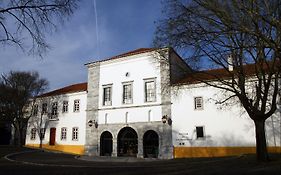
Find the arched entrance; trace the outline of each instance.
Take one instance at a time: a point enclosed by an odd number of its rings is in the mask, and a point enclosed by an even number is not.
[[[135,130],[129,127],[124,127],[126,128],[121,129],[119,133],[118,134],[118,142],[117,140],[118,154],[116,155],[120,156],[135,157],[137,156],[138,148],[138,139],[137,134]]]
[[[158,134],[154,131],[152,130],[150,130],[146,132],[143,137],[143,150],[144,158],[146,158],[151,157],[156,158],[158,157],[159,149],[159,138]]]
[[[111,156],[112,152],[112,134],[110,132],[106,131],[102,133],[100,139],[100,155],[103,156]]]

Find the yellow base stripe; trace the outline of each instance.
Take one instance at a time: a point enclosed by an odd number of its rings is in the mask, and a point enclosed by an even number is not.
[[[43,149],[59,151],[67,153],[82,155],[83,155],[85,150],[84,145],[55,145],[43,144],[42,147]],[[26,147],[37,148],[41,147],[40,146],[40,144],[26,144]]]
[[[256,148],[254,147],[174,147],[174,158],[196,157],[217,157],[232,156],[244,154],[254,153],[256,152]],[[281,153],[281,147],[268,147],[268,152],[273,153]]]

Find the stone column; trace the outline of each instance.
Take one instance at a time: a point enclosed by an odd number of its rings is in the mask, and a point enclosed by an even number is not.
[[[143,154],[143,142],[142,138],[138,138],[138,150],[137,157],[139,158],[143,158],[144,157]]]
[[[113,140],[112,151],[112,157],[117,157],[117,138],[113,138],[112,142]]]

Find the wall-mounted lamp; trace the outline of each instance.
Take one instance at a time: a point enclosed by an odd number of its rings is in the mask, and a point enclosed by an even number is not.
[[[165,114],[162,118],[162,122],[163,124],[168,123],[168,125],[172,125],[172,119],[166,115]]]
[[[94,120],[95,121],[89,120],[88,123],[89,127],[92,127],[94,124],[95,128],[98,128],[98,122]]]

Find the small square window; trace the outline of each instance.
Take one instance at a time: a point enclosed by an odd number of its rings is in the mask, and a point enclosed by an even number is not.
[[[197,139],[204,138],[205,137],[204,134],[204,127],[202,126],[197,126],[196,129],[196,135]]]
[[[203,97],[195,97],[194,100],[194,109],[197,110],[202,110],[203,108]]]

